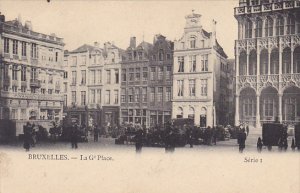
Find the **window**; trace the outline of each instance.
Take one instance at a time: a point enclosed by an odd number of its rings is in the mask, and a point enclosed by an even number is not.
[[[189,109],[188,118],[193,119],[194,119],[195,113],[195,111],[193,107],[190,107]]]
[[[36,93],[36,89],[31,87],[31,93]],[[48,94],[50,94],[49,91],[48,89]],[[52,92],[51,93],[52,95]]]
[[[81,85],[85,85],[86,83],[86,70],[81,70]]]
[[[196,70],[196,55],[191,55],[193,56],[189,56],[190,64],[190,72],[195,72]]]
[[[128,60],[132,60],[132,53],[128,53]]]
[[[95,104],[96,100],[96,96],[95,89],[91,89],[90,92],[90,102],[91,104]]]
[[[273,36],[273,19],[269,17],[268,17],[265,24],[265,35],[266,37]]]
[[[151,67],[150,72],[150,80],[155,80],[155,75],[156,71],[155,67]]]
[[[81,91],[81,105],[86,105],[86,92],[85,91]]]
[[[81,63],[82,65],[86,65],[86,57],[87,56],[83,55],[81,57]]]
[[[101,89],[97,89],[97,103],[100,104],[101,102]]]
[[[31,46],[31,58],[37,58],[37,45],[34,43],[32,43]]]
[[[91,70],[90,73],[90,83],[91,85],[95,85],[96,83],[96,71],[95,70]]]
[[[287,34],[295,34],[295,20],[294,16],[290,15],[289,15],[287,19]]]
[[[135,69],[131,68],[129,70],[129,81],[134,81],[134,70]]]
[[[150,89],[150,102],[154,102],[155,100],[155,89],[156,88],[152,87]]]
[[[178,72],[184,72],[184,58],[185,57],[182,56],[178,57],[178,66],[179,64]]]
[[[245,38],[252,38],[252,24],[251,20],[248,19],[246,22],[245,27]]]
[[[276,21],[276,35],[284,35],[284,18],[281,16],[279,16]]]
[[[135,81],[140,81],[140,68],[136,68],[136,72]]]
[[[17,92],[18,88],[17,86],[12,86],[12,90],[13,92]]]
[[[166,90],[166,102],[172,101],[171,100],[171,87],[167,87]]]
[[[128,102],[133,102],[133,88],[129,88],[128,90],[128,94],[129,100]]]
[[[72,84],[75,85],[76,85],[76,81],[77,83],[76,78],[76,71],[72,71]]]
[[[46,90],[47,89],[42,88],[41,91],[42,94],[45,94]]]
[[[190,48],[195,48],[196,42],[196,38],[195,37],[191,37],[190,40]]]
[[[72,96],[71,100],[72,104],[76,104],[76,91],[72,91]]]
[[[177,91],[177,96],[183,96],[183,80],[177,80],[177,87],[178,93]]]
[[[203,48],[205,47],[205,41],[203,40],[201,40],[200,43],[201,44],[200,47]]]
[[[23,93],[26,92],[26,90],[27,89],[26,86],[21,86],[21,92],[23,92]],[[45,91],[44,92],[43,94],[45,93]],[[45,89],[44,89],[45,90]]]
[[[171,58],[171,54],[166,54],[167,60],[170,60]]]
[[[142,102],[147,102],[147,87],[143,87],[142,90]]]
[[[8,38],[4,38],[4,53],[9,53],[9,39]]]
[[[53,94],[53,89],[48,89],[48,94]]]
[[[115,61],[115,53],[113,51],[111,54],[112,59],[111,57],[112,63],[116,62]]]
[[[118,84],[119,84],[119,70],[117,69],[115,69],[115,83]]]
[[[257,18],[256,23],[256,37],[262,37],[262,20],[259,18]]]
[[[58,52],[55,52],[55,62],[58,62]]]
[[[143,81],[147,81],[148,79],[148,72],[143,72]]]
[[[17,80],[18,79],[17,74],[18,76],[18,66],[17,65],[13,65],[12,68],[12,80]]]
[[[273,98],[265,98],[263,102],[264,106],[264,116],[266,116],[269,117],[267,116],[273,117],[273,108],[274,102]]]
[[[201,96],[207,96],[207,85],[208,87],[207,83],[208,85],[207,79],[201,79]]]
[[[114,104],[118,104],[119,102],[119,91],[118,90],[114,90]]]
[[[110,70],[106,70],[106,74],[107,82],[106,80],[107,84],[109,84],[111,83],[111,71]]]
[[[125,103],[126,101],[126,90],[127,89],[123,88],[121,90],[121,103]]]
[[[68,77],[68,72],[65,71],[64,74],[64,79],[67,79]]]
[[[36,80],[37,78],[37,73],[36,68],[31,68],[31,78],[32,80]]]
[[[138,60],[142,60],[143,58],[143,53],[142,52],[138,52]]]
[[[68,96],[66,95],[64,95],[64,106],[67,106],[68,102],[67,104],[67,100]]]
[[[159,52],[159,61],[163,61],[164,59],[164,54],[162,49],[160,49]]]
[[[163,78],[163,67],[158,67],[158,80],[162,80]]]
[[[64,83],[64,91],[66,94],[67,90],[67,83]]]
[[[208,55],[206,54],[207,55],[202,55],[201,58],[201,71],[208,71]]]
[[[162,102],[163,98],[163,87],[158,87],[157,101],[158,102]]]
[[[13,40],[13,54],[17,55],[18,53],[18,41],[17,40]]]
[[[167,66],[166,69],[166,76],[165,74],[166,80],[170,80],[171,79],[171,75],[172,67],[171,66]]]
[[[122,76],[121,74],[122,78],[121,76],[122,80],[122,81],[126,81],[126,69],[122,69]]]
[[[140,90],[137,86],[137,88],[135,88],[135,94],[134,92],[135,96],[135,102],[140,102]]]
[[[97,70],[97,83],[100,84],[102,83],[102,71],[101,70]]]
[[[195,80],[189,80],[189,96],[195,96]]]
[[[49,74],[48,78],[48,82],[49,84],[53,84],[53,75]]]
[[[77,65],[77,56],[72,56],[72,65],[75,66]]]
[[[11,119],[15,119],[13,120],[18,119],[18,109],[12,109],[11,112]]]

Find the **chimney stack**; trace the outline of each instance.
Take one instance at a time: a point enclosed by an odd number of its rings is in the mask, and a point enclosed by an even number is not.
[[[100,47],[100,43],[96,41],[95,43],[94,41],[94,46],[98,48]]]
[[[136,37],[131,37],[130,40],[130,47],[132,48],[136,48]]]

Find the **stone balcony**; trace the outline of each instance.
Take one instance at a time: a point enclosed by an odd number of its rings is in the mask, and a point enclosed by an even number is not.
[[[246,75],[238,76],[237,79],[237,86],[238,90],[240,90],[247,87],[250,87],[256,90],[260,90],[265,87],[271,86],[277,88],[275,89],[279,90],[287,86],[296,86],[300,88],[300,73],[296,73],[292,74],[281,74],[261,75]]]
[[[275,11],[282,10],[286,10],[300,7],[300,1],[285,1],[281,2],[277,2],[266,4],[257,5],[251,6],[243,6],[234,8],[234,12],[235,16],[246,14],[261,13]]]
[[[37,88],[41,87],[41,81],[37,79],[31,79],[30,82],[30,86],[32,87],[36,87]]]
[[[51,95],[47,95],[35,93],[29,93],[17,92],[1,91],[1,97],[5,98],[16,99],[34,100],[51,101],[58,101],[63,102],[64,100],[63,96],[61,95],[57,95],[55,94]]]

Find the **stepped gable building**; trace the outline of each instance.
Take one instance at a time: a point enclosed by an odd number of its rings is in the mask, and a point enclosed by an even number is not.
[[[70,52],[66,53],[66,60],[68,64],[68,83],[69,81],[67,104],[66,112],[73,118],[77,119],[81,125],[86,125],[97,124],[106,129],[119,125],[120,87],[120,62],[122,58],[122,54],[123,50],[117,47],[112,43],[108,42],[104,43],[104,47],[100,49],[100,43],[95,42],[93,46],[85,44]],[[110,132],[107,129],[106,132]]]
[[[235,7],[235,17],[238,22],[238,38],[235,42],[236,78],[236,96],[235,119],[236,125],[243,123],[247,123],[261,129],[261,123],[278,121],[292,125],[300,122],[300,2],[295,0],[283,1],[261,0],[250,1],[248,0],[239,0],[239,7]]]
[[[153,42],[153,47],[150,52],[149,77],[148,83],[149,97],[148,108],[150,115],[150,125],[151,127],[156,125],[160,126],[171,119],[171,114],[172,106],[171,102],[172,96],[172,79],[173,57],[173,49],[174,45],[172,41],[167,40],[165,36],[159,34],[155,36]]]
[[[0,19],[0,32],[1,45],[0,52],[1,56],[0,65],[1,69],[0,88],[0,119],[11,120],[17,125],[17,134],[23,133],[22,126],[29,120],[45,127],[48,128],[50,121],[58,121],[62,119],[63,107],[63,97],[61,89],[61,83],[63,79],[64,72],[62,67],[63,63],[63,56],[64,44],[63,39],[58,37],[54,34],[48,35],[41,33],[35,32],[30,21],[26,21],[24,26],[20,18],[10,21],[5,21],[5,17],[1,14]]]
[[[137,45],[136,44],[136,37],[131,37],[129,46],[125,52],[121,67],[121,114],[120,119],[121,123],[131,123],[140,124],[143,126],[149,126],[150,124],[148,104],[149,98],[148,80],[150,57],[150,53],[153,47],[153,45],[144,41]]]
[[[185,17],[186,22],[183,36],[178,40],[174,42],[174,56],[173,79],[172,117],[173,118],[190,118],[194,119],[194,123],[202,127],[213,126],[217,124],[226,124],[226,119],[224,117],[228,104],[227,102],[219,102],[224,100],[227,101],[227,86],[222,84],[227,81],[226,73],[221,73],[223,69],[227,69],[228,64],[226,55],[216,39],[216,22],[212,21],[212,32],[208,32],[203,29],[200,21],[201,15],[197,14],[193,12],[193,13]]]

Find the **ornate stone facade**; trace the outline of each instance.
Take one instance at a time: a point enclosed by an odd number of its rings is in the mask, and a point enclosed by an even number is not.
[[[245,123],[249,123],[257,128],[261,128],[261,123],[278,120],[289,124],[294,124],[300,122],[300,100],[299,96],[300,90],[300,18],[300,5],[299,1],[293,1],[274,2],[266,0],[252,1],[240,0],[240,6],[235,9],[235,16],[238,22],[238,39],[235,43],[236,75],[236,105],[235,124]]]

